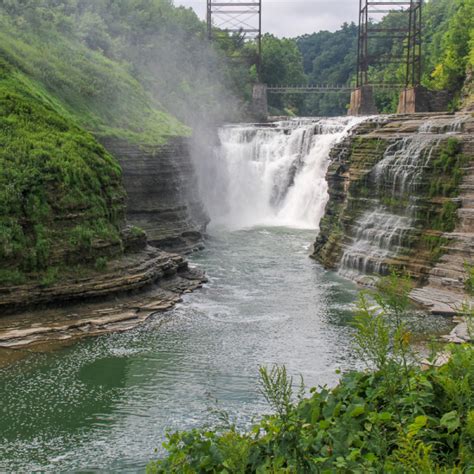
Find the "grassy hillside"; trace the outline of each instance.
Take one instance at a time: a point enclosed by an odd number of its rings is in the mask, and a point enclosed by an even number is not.
[[[39,82],[51,95],[50,99],[61,113],[97,135],[119,136],[138,143],[161,144],[170,136],[189,134],[189,130],[176,119],[162,109],[159,103],[150,96],[130,73],[126,65],[112,60],[76,41],[69,40],[66,36],[52,30],[48,32],[16,28],[8,17],[0,15],[0,55],[9,63],[27,76]]]
[[[124,214],[124,194],[121,182],[121,171],[117,163],[91,135],[80,128],[64,112],[63,106],[41,85],[4,60],[0,60],[0,283],[22,283],[27,275],[42,278],[49,276],[60,266],[85,262],[94,258],[93,251],[94,242],[98,240],[121,251],[119,230]]]
[[[132,74],[133,67],[126,62],[111,58],[57,29],[52,21],[49,30],[47,21],[39,28],[5,12],[0,6],[0,285],[21,283],[29,280],[49,284],[78,264],[91,268],[104,266],[106,259],[122,254],[123,248],[120,231],[124,221],[125,199],[119,164],[96,140],[104,136],[119,137],[142,145],[161,145],[171,137],[187,135],[191,131],[164,109]]]

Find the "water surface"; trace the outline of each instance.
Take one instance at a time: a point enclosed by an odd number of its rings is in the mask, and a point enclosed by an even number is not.
[[[171,312],[158,316],[145,326],[131,332],[84,340],[71,347],[48,354],[33,355],[0,371],[1,416],[0,421],[0,471],[140,472],[162,443],[166,429],[184,429],[215,423],[214,408],[225,409],[240,426],[246,427],[254,417],[267,410],[258,389],[258,369],[260,365],[285,364],[293,375],[303,374],[307,385],[334,384],[337,380],[336,369],[348,370],[358,364],[352,354],[349,304],[355,300],[356,288],[333,273],[326,272],[308,257],[315,232],[281,228],[258,228],[251,230],[214,233],[205,251],[193,257],[193,262],[206,270],[210,280],[204,289],[185,297],[184,302]]]

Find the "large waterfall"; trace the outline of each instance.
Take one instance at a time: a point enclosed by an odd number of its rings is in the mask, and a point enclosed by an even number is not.
[[[212,161],[205,169],[201,168],[201,187],[213,223],[233,229],[265,225],[317,229],[328,199],[326,176],[330,152],[333,146],[343,138],[353,126],[364,119],[343,117],[322,119],[299,119],[284,121],[269,125],[239,125],[222,127],[219,132],[219,144],[214,151]]]

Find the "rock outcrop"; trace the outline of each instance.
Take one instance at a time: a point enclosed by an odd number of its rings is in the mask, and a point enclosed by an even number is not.
[[[5,314],[0,320],[0,348],[20,348],[52,341],[62,341],[80,337],[98,335],[110,332],[121,332],[132,328],[146,321],[151,315],[169,309],[179,301],[182,293],[189,292],[201,286],[205,279],[204,275],[196,269],[190,269],[186,260],[180,255],[170,254],[148,245],[141,239],[136,239],[130,243],[129,251],[123,257],[110,261],[104,270],[92,272],[88,270],[86,275],[82,276],[75,271],[60,281],[47,287],[37,284],[14,286],[0,289],[0,313]]]
[[[383,275],[394,269],[407,273],[424,289],[414,291],[413,299],[429,307],[433,312],[447,314],[457,310],[466,297],[465,290],[467,275],[466,265],[474,265],[474,201],[473,196],[474,120],[470,115],[426,114],[383,116],[363,122],[352,134],[332,151],[332,159],[327,176],[330,197],[314,249],[314,257],[326,267],[335,269],[361,283],[371,283],[371,276]]]
[[[150,243],[162,249],[180,253],[186,253],[202,247],[202,235],[209,220],[199,197],[197,180],[190,154],[188,138],[171,139],[167,144],[160,147],[149,147],[134,145],[122,140],[109,138],[102,141],[107,150],[119,161],[123,171],[123,179],[127,194],[127,218],[130,223],[146,231]]]
[[[468,300],[465,295],[466,285],[466,267],[474,266],[474,120],[469,120],[464,127],[464,132],[468,138],[463,140],[463,151],[471,160],[466,161],[463,179],[459,188],[460,192],[458,198],[459,202],[458,217],[455,229],[451,232],[443,234],[445,241],[442,249],[443,253],[439,260],[429,272],[427,285],[412,292],[413,299],[427,307],[434,313],[449,315],[463,311],[463,306]]]

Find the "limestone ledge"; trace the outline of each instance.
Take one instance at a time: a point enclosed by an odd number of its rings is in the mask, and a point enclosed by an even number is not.
[[[0,288],[0,312],[17,310],[0,318],[0,348],[17,349],[57,341],[64,341],[86,336],[96,336],[106,333],[126,331],[144,322],[152,315],[172,308],[180,299],[182,294],[199,288],[206,280],[202,272],[189,268],[188,264],[182,256],[166,253],[152,247],[146,247],[143,251],[128,255],[114,262],[110,262],[106,271],[94,274],[87,277],[64,281],[47,288],[36,285],[25,285],[7,288]],[[54,302],[54,308],[40,307]],[[20,311],[24,307],[31,307],[36,309]]]

